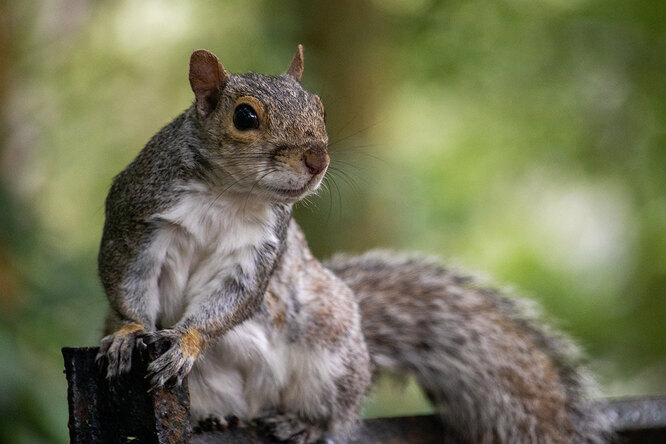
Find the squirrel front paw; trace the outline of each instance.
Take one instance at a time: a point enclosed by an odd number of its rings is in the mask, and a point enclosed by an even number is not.
[[[161,387],[174,377],[176,384],[181,384],[186,375],[191,371],[195,360],[201,351],[202,343],[201,336],[198,331],[193,329],[184,331],[173,329],[167,329],[146,333],[142,336],[147,345],[159,342],[167,342],[168,349],[152,362],[148,367],[148,373],[147,377],[151,377],[151,384],[153,388]]]
[[[131,360],[134,348],[139,347],[146,348],[142,340],[142,336],[145,332],[142,325],[135,323],[125,325],[115,332],[103,338],[101,341],[100,349],[96,357],[96,361],[100,366],[106,359],[107,367],[107,379],[112,379],[124,373],[128,373],[131,368]]]

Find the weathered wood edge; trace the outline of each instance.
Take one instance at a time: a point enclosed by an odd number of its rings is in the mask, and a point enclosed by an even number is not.
[[[74,444],[101,443],[107,442],[174,443],[187,442],[191,436],[191,428],[189,416],[189,395],[186,383],[179,387],[161,388],[150,391],[149,381],[145,378],[147,363],[160,354],[160,350],[149,348],[145,350],[136,350],[133,356],[133,364],[131,372],[119,378],[110,386],[103,371],[94,361],[99,348],[62,348],[65,365],[65,372],[68,384],[69,421],[70,442]]]
[[[126,442],[130,441],[161,444],[166,443],[221,444],[242,442],[252,444],[273,443],[253,428],[239,428],[222,431],[211,431],[192,433],[189,417],[189,395],[186,385],[148,391],[149,385],[145,377],[147,363],[159,354],[159,350],[135,351],[133,370],[118,380],[110,387],[103,373],[95,362],[98,347],[62,348],[68,385],[69,420],[70,440],[76,444],[104,442]],[[666,396],[655,396],[604,400],[599,403],[612,419],[614,429],[619,435],[623,443],[666,443]],[[429,444],[446,442],[447,430],[435,415],[369,419],[363,421],[354,442]]]

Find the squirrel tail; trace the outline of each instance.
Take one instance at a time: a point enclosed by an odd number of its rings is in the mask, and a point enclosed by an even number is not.
[[[440,414],[447,429],[461,442],[502,443],[601,443],[610,440],[610,421],[589,397],[594,394],[590,378],[579,364],[579,352],[570,340],[546,327],[538,319],[533,305],[526,301],[504,296],[497,290],[483,287],[473,277],[450,270],[427,258],[374,251],[358,257],[335,256],[325,265],[356,292],[362,315],[362,326],[375,371],[387,371],[398,374],[412,374]]]

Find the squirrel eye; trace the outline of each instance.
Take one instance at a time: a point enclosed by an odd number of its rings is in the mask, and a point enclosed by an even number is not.
[[[235,109],[233,119],[234,126],[240,131],[244,131],[252,129],[255,129],[259,127],[259,119],[257,113],[253,107],[247,104],[239,104]]]

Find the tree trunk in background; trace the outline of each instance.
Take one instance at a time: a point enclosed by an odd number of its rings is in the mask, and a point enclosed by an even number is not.
[[[14,305],[16,297],[16,289],[14,273],[10,267],[8,240],[7,236],[10,231],[8,226],[9,222],[8,214],[10,205],[8,191],[6,187],[5,172],[8,167],[5,163],[5,149],[9,136],[9,126],[7,117],[8,111],[7,106],[9,94],[9,69],[12,64],[12,53],[10,45],[11,23],[7,1],[0,0],[0,206],[4,213],[0,218],[0,312],[7,314]]]

